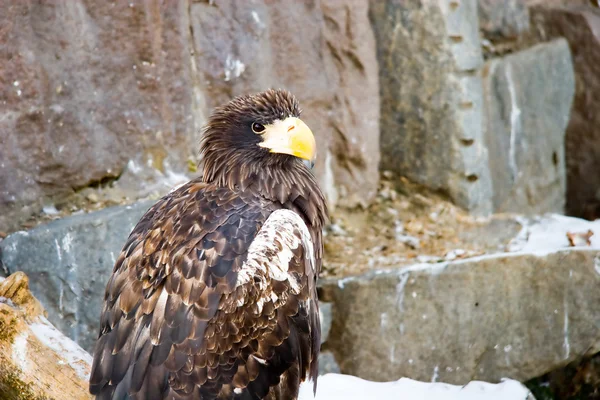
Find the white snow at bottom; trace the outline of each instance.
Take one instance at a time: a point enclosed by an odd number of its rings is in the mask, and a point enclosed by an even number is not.
[[[326,374],[319,377],[316,397],[313,397],[312,388],[312,381],[301,386],[299,400],[404,400],[534,400],[529,390],[519,382],[512,380],[505,380],[497,384],[474,381],[464,386],[459,386],[440,383],[430,383],[420,382],[405,378],[392,382],[371,382],[353,376],[337,374]]]

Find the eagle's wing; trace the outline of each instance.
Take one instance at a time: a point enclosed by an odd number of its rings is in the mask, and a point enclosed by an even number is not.
[[[274,211],[272,206],[253,197],[194,181],[166,196],[147,212],[134,229],[116,263],[106,290],[99,338],[96,346],[89,389],[101,399],[140,399],[261,398],[275,391],[293,390],[309,369],[316,375],[316,363],[311,363],[318,351],[319,327],[312,245],[306,225],[296,213],[284,210]]]

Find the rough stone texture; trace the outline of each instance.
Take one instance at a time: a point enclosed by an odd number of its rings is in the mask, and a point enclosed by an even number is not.
[[[40,197],[66,194],[76,189],[121,175],[129,159],[149,161],[158,169],[165,168],[163,161],[171,153],[171,161],[186,157],[190,149],[195,149],[197,140],[191,120],[193,112],[189,84],[191,80],[189,26],[185,4],[161,5],[156,2],[117,2],[111,3],[87,1],[52,2],[38,3],[1,1],[0,9],[0,143],[0,226],[9,225],[6,209],[17,213],[20,205],[37,203]]]
[[[486,144],[490,150],[489,159],[493,188],[493,205],[496,212],[539,213],[564,211],[566,184],[564,145],[565,129],[568,124],[575,84],[573,68],[568,43],[562,38],[506,57],[489,61],[484,68],[484,88],[487,113]]]
[[[48,313],[48,319],[60,330],[88,351],[92,350],[98,333],[100,311],[106,284],[111,273],[115,260],[131,230],[147,209],[151,206],[153,202],[142,202],[135,205],[109,208],[98,212],[61,219],[27,232],[16,232],[0,242],[0,253],[5,275],[17,271],[24,271],[30,279],[30,287],[32,292],[44,306]]]
[[[429,0],[417,1],[385,0],[371,0],[370,16],[376,37],[380,79],[381,107],[381,130],[382,168],[394,171],[431,188],[447,192],[457,204],[479,214],[491,213],[490,183],[487,151],[483,142],[482,125],[483,108],[481,79],[479,69],[483,63],[479,36],[476,0],[455,1]]]
[[[327,348],[334,353],[343,373],[380,381],[409,377],[413,379],[464,384],[471,380],[497,381],[506,377],[524,381],[567,363],[584,354],[596,352],[598,343],[597,322],[600,318],[600,275],[597,270],[600,254],[598,249],[553,252],[545,255],[516,254],[495,256],[449,263],[416,267],[384,273],[380,272],[359,277],[323,283],[322,298],[334,302],[332,330]]]
[[[210,96],[203,96],[206,107],[210,108],[225,101],[233,95],[260,90],[269,87],[285,87],[298,95],[304,111],[302,116],[315,133],[319,144],[319,157],[315,168],[330,202],[351,206],[360,203],[367,203],[375,196],[379,158],[379,113],[378,76],[374,37],[368,21],[368,0],[310,2],[288,0],[279,2],[238,2],[192,3],[191,16],[194,31],[196,62],[200,79],[210,90]]]
[[[64,2],[31,3],[2,0],[0,4],[0,201],[0,228],[13,230],[15,215],[33,213],[43,197],[63,195],[91,184],[118,177],[123,171],[150,168],[164,172],[185,170],[188,160],[195,159],[201,128],[212,108],[239,94],[275,87],[288,88],[298,96],[305,110],[304,118],[317,136],[320,150],[316,170],[331,202],[349,206],[369,202],[375,195],[379,157],[379,115],[378,76],[374,38],[368,19],[368,0],[307,2],[227,1],[161,3],[151,0],[112,3],[83,0]]]
[[[530,26],[529,17],[529,10],[525,0],[478,0],[478,11],[480,27],[486,38],[500,38],[505,39],[510,38],[514,38],[528,31]]]
[[[546,5],[541,5],[531,9],[534,31],[541,36],[541,40],[557,37],[565,37],[568,41],[572,52],[576,78],[576,93],[566,134],[567,196],[567,212],[571,215],[592,219],[600,217],[600,176],[597,172],[600,168],[600,114],[596,111],[600,109],[600,9],[573,5],[553,8]]]

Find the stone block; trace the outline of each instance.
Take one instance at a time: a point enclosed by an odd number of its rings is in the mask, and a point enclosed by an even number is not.
[[[591,219],[600,218],[600,176],[597,172],[600,168],[600,114],[600,75],[600,9],[591,7],[587,2],[585,6],[563,1],[564,4],[553,7],[544,2],[531,9],[533,29],[539,36],[538,40],[544,41],[562,36],[568,41],[572,55],[576,79],[575,95],[566,134],[567,201],[566,210],[571,215]]]
[[[370,380],[387,381],[405,377],[419,380],[465,384],[472,380],[495,382],[508,378],[525,381],[562,366],[586,354],[593,354],[599,350],[597,323],[600,319],[600,238],[592,237],[591,245],[573,248],[569,244],[566,233],[600,232],[600,224],[562,217],[553,216],[525,223],[525,227],[510,246],[513,252],[482,256],[458,261],[415,265],[395,270],[377,271],[354,277],[327,280],[321,283],[321,300],[333,303],[333,322],[326,348],[333,353],[343,373]]]
[[[485,138],[489,153],[489,161],[493,190],[493,204],[495,212],[539,213],[550,212],[563,212],[565,203],[566,179],[564,143],[565,139],[565,129],[568,124],[575,85],[573,68],[568,44],[563,38],[501,58],[488,61],[484,69],[484,87],[487,113]]]
[[[529,14],[529,9],[525,0],[478,0],[478,5],[479,25],[486,38],[495,39],[515,39],[521,35],[527,33],[530,27]]]
[[[477,214],[488,214],[492,211],[491,190],[487,152],[483,138],[483,96],[479,69],[483,65],[477,17],[477,4],[476,0],[456,1],[429,0],[423,1],[371,0],[370,16],[377,42],[381,101],[381,132],[382,169],[390,170],[431,188],[447,192],[457,204]]]

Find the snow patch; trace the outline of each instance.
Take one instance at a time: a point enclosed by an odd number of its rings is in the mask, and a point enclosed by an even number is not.
[[[59,212],[56,207],[55,205],[51,204],[52,205],[47,205],[43,207],[42,211],[47,215],[54,215],[59,214]]]
[[[7,297],[0,296],[0,303],[2,303],[12,307],[16,307],[12,300],[9,298],[5,298]],[[5,278],[0,277],[0,283],[2,283],[3,282]]]
[[[71,366],[80,378],[87,381],[89,379],[90,369],[92,362],[92,357],[74,342],[60,333],[45,317],[40,317],[38,321],[33,323],[29,327],[39,341],[52,350],[60,357],[56,363],[65,363]]]
[[[398,307],[400,312],[403,313],[404,311],[404,291],[405,287],[410,275],[408,273],[406,274],[402,274],[398,283],[396,286],[396,291]]]
[[[522,229],[517,236],[509,245],[509,251],[513,252],[526,253],[537,255],[546,255],[561,249],[583,248],[587,249],[600,250],[600,220],[592,221],[555,214],[547,214],[543,216],[530,219],[523,218],[516,220],[522,225]],[[569,233],[587,232],[589,230],[595,233],[590,239],[591,244],[588,246],[580,246],[574,247],[570,245],[567,235]]]
[[[565,351],[565,359],[568,359],[570,356],[570,352],[569,329],[569,314],[568,305],[566,297],[565,296],[564,303],[564,325],[563,330],[564,338],[564,342],[563,346]]]
[[[73,242],[73,238],[70,233],[68,233],[63,237],[62,242],[62,247],[68,254],[71,250],[71,246]]]
[[[264,28],[265,26],[263,22],[261,20],[257,12],[255,11],[251,11],[251,15],[254,21],[259,28]]]
[[[353,400],[364,399],[395,400],[399,399],[406,400],[525,400],[533,398],[527,388],[515,380],[505,380],[498,384],[494,384],[477,381],[473,381],[464,386],[459,386],[440,383],[432,383],[420,382],[405,378],[392,382],[372,382],[348,375],[334,374],[327,374],[319,377],[316,396],[312,396],[312,382],[301,384],[299,400],[313,399],[318,400]]]
[[[327,199],[330,204],[336,204],[338,200],[338,194],[337,190],[335,186],[335,178],[333,170],[333,156],[331,152],[327,149],[325,156],[325,168],[323,181],[322,186],[324,192]]]

